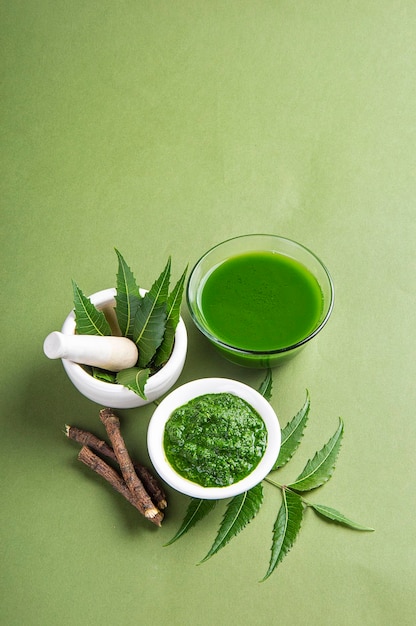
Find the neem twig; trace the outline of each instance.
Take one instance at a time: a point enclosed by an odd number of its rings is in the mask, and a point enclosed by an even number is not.
[[[147,517],[145,512],[136,498],[132,494],[118,473],[97,455],[84,445],[81,449],[78,455],[78,459],[97,473],[110,483],[114,489],[122,495],[145,516]],[[158,514],[149,519],[157,525],[160,526],[164,515],[158,511]]]
[[[156,508],[135,471],[133,464],[129,455],[120,431],[120,423],[119,419],[110,408],[100,410],[100,418],[105,427],[113,447],[121,472],[129,490],[137,500],[137,503],[143,508],[145,517],[152,519],[160,514],[160,511]]]
[[[167,508],[167,501],[165,493],[155,478],[146,466],[133,462],[134,470],[135,468],[136,473],[142,482],[146,490],[149,494],[153,502],[154,502],[158,509],[162,510]]]
[[[72,426],[66,425],[65,430],[66,435],[71,439],[81,444],[89,447],[103,454],[112,460],[117,461],[114,451],[105,441],[101,440],[93,434],[87,431]],[[165,509],[167,505],[166,495],[155,478],[146,466],[133,462],[134,469],[141,480],[146,490],[158,509]]]
[[[110,446],[105,441],[101,440],[97,437],[91,433],[82,429],[66,424],[65,427],[65,433],[67,437],[81,444],[89,447],[93,449],[98,452],[100,452],[113,460],[117,460],[116,459],[114,452]]]

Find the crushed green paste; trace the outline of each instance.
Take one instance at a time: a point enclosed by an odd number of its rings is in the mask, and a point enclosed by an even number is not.
[[[267,430],[263,420],[254,408],[241,398],[230,393],[205,394],[193,399],[173,412],[167,421],[164,434],[164,448],[167,459],[176,472],[186,479],[206,487],[221,487],[233,484],[245,477],[258,465],[265,451],[267,440]]]

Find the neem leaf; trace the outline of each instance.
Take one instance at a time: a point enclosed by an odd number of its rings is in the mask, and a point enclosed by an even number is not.
[[[215,506],[217,502],[216,500],[208,500],[191,498],[187,511],[181,526],[175,535],[164,545],[166,546],[171,544],[181,537],[183,535],[193,526],[207,515]]]
[[[99,311],[83,293],[76,283],[72,281],[73,286],[74,308],[77,334],[92,335],[111,335],[111,329],[102,311]]]
[[[116,306],[115,311],[120,329],[123,336],[131,336],[132,332],[133,324],[136,312],[142,298],[133,274],[130,268],[126,263],[123,257],[119,251],[115,249],[118,259],[117,283],[115,301],[116,299]]]
[[[363,531],[374,531],[374,529],[369,527],[364,526],[353,521],[347,518],[340,512],[330,507],[324,505],[314,504],[308,503],[308,506],[313,509],[320,515],[330,520],[335,522],[349,527],[356,530]]]
[[[298,535],[301,526],[303,514],[303,506],[302,501],[299,495],[285,489],[282,490],[283,501],[274,525],[273,532],[273,537],[269,567],[261,583],[268,578],[292,547]]]
[[[260,509],[263,499],[263,492],[261,483],[248,491],[236,496],[232,498],[228,504],[215,540],[210,550],[201,562],[204,562],[219,551],[251,521]]]
[[[325,444],[321,450],[316,453],[312,460],[308,461],[300,475],[297,478],[295,482],[287,486],[297,491],[308,491],[319,487],[329,480],[332,475],[341,444],[344,428],[343,421],[339,417],[339,426],[337,430],[330,440]]]
[[[271,370],[270,367],[267,371],[266,376],[259,388],[258,391],[260,394],[264,396],[266,400],[270,400],[272,396],[272,381],[273,383]]]
[[[273,469],[273,471],[285,465],[292,457],[299,445],[302,438],[304,429],[308,419],[310,407],[310,398],[307,390],[305,403],[301,409],[285,427],[282,431],[282,439],[279,454]]]
[[[184,285],[187,268],[185,270],[167,299],[167,315],[165,331],[162,342],[157,351],[155,361],[155,366],[163,365],[170,357],[173,347],[176,329],[180,318],[180,310],[183,294]]]
[[[95,379],[100,380],[104,381],[102,382],[115,383],[116,381],[116,377],[115,373],[110,371],[95,367],[91,368],[92,375]]]
[[[145,393],[144,389],[150,373],[150,368],[145,368],[133,367],[121,371],[117,373],[116,378],[116,382],[135,392],[138,395],[145,400],[147,399]]]
[[[170,273],[171,260],[169,259],[163,271],[150,290],[142,299],[136,313],[133,328],[133,339],[137,346],[139,351],[139,356],[138,365],[141,367],[147,367],[150,363],[162,341],[165,329],[166,315],[166,311]]]

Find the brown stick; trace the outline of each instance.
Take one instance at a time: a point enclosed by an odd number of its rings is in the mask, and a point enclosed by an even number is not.
[[[81,449],[78,455],[78,459],[93,470],[111,484],[112,487],[122,495],[145,516],[145,512],[138,502],[133,496],[123,480],[118,473],[97,455],[92,452],[85,444]],[[160,513],[149,519],[156,525],[161,526],[161,522],[164,514]]]
[[[127,486],[132,494],[137,499],[137,503],[144,509],[144,515],[151,520],[161,512],[156,508],[138,476],[134,470],[133,464],[129,455],[120,431],[120,423],[119,419],[110,408],[100,410],[100,418],[105,427],[110,440],[122,474]]]
[[[117,461],[116,456],[112,448],[106,442],[101,440],[93,434],[87,431],[72,426],[66,425],[65,430],[66,435],[71,439],[83,445],[85,445],[103,454],[112,460]],[[142,482],[146,490],[157,508],[161,509],[165,509],[167,505],[166,495],[155,478],[147,467],[138,463],[133,462],[134,469]]]
[[[163,510],[167,508],[167,501],[165,493],[155,478],[147,467],[143,465],[133,462],[133,465],[137,475],[138,475],[150,496],[153,502],[156,504],[157,508]]]

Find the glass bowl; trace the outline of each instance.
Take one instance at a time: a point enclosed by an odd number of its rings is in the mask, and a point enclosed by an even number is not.
[[[331,277],[326,267],[316,255],[304,246],[290,239],[268,234],[251,234],[235,237],[218,244],[209,250],[197,261],[190,274],[187,285],[186,298],[191,317],[197,328],[222,355],[230,361],[243,366],[255,368],[274,367],[293,357],[323,329],[331,314],[334,302],[334,289]],[[218,324],[214,332],[208,321],[201,305],[203,292],[207,282],[215,270],[225,262],[235,257],[252,253],[270,253],[276,253],[285,259],[285,263],[290,263],[301,269],[316,285],[320,308],[312,326],[307,333],[293,341],[277,346],[268,346],[256,349],[229,341],[222,336]],[[282,299],[281,306],[290,307],[295,306],[289,296],[287,300]],[[240,315],[240,309],[236,308],[231,314],[237,319]],[[250,336],[251,325],[247,324],[246,337]],[[262,324],[259,320],[254,319],[252,324]],[[296,306],[302,309],[302,298]],[[243,274],[239,279],[243,282],[245,278]],[[268,304],[267,312],[273,310]]]

